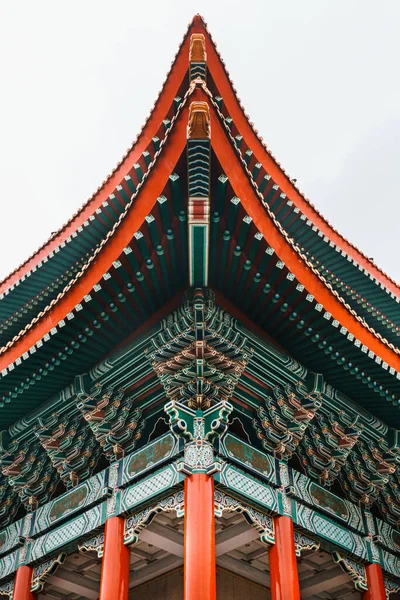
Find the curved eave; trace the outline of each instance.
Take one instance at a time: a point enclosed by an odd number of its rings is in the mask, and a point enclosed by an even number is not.
[[[400,286],[368,259],[368,257],[336,231],[330,224],[298,189],[293,183],[280,164],[269,151],[245,112],[221,57],[204,21],[200,16],[196,16],[193,22],[206,37],[207,67],[222,98],[227,111],[235,123],[247,146],[252,150],[259,161],[282,191],[301,210],[331,241],[352,258],[375,278],[392,292],[398,296],[400,295]]]
[[[359,320],[350,309],[305,260],[266,207],[262,206],[257,195],[256,187],[246,173],[244,167],[238,165],[239,156],[228,136],[229,134],[207,93],[200,87],[193,92],[193,100],[206,100],[210,105],[212,120],[212,147],[237,196],[241,198],[244,208],[264,237],[298,280],[317,301],[345,328],[364,346],[397,372],[400,366],[400,359],[397,353]],[[150,171],[131,208],[126,213],[119,225],[106,240],[95,257],[58,299],[12,343],[4,350],[0,358],[0,370],[6,369],[8,365],[23,356],[74,309],[93,288],[129,243],[134,232],[138,231],[164,187],[186,145],[186,125],[188,117],[188,109],[186,103],[176,120],[166,143],[157,159],[157,168]]]
[[[156,135],[172,104],[183,82],[188,70],[188,61],[190,38],[190,33],[202,32],[204,28],[202,21],[195,17],[190,24],[152,110],[142,129],[131,147],[116,167],[94,194],[78,211],[70,220],[27,260],[6,277],[0,284],[0,294],[3,293],[36,267],[44,260],[70,236],[74,234],[108,198],[129,172],[134,164],[138,162],[143,153]]]
[[[326,283],[306,262],[284,231],[273,218],[267,207],[262,205],[257,194],[256,189],[244,171],[244,167],[238,169],[238,156],[214,105],[210,107],[212,118],[211,125],[212,129],[211,144],[217,158],[224,170],[236,195],[240,198],[246,211],[256,225],[260,232],[298,280],[338,322],[350,332],[366,347],[398,372],[400,368],[400,356],[367,327],[363,325]],[[209,96],[203,91],[203,100],[209,100]]]
[[[52,301],[90,258],[93,253],[113,228],[128,204],[132,195],[136,192],[170,127],[170,120],[165,120],[161,126],[162,130],[142,154],[138,162],[133,165],[120,183],[89,219],[81,226],[35,267],[0,295],[0,337],[5,333],[10,339],[23,328]],[[180,108],[177,104],[174,113]]]
[[[156,160],[157,169],[153,168],[149,170],[148,174],[132,203],[127,208],[118,224],[110,233],[85,267],[58,297],[13,341],[6,346],[1,353],[0,360],[0,371],[7,369],[8,365],[21,358],[60,322],[65,319],[102,278],[104,274],[118,258],[130,241],[134,233],[139,230],[145,219],[150,213],[157,199],[161,194],[172,172],[186,145],[186,130],[188,119],[188,105],[183,102],[181,112],[175,120],[164,145]],[[191,88],[188,93],[192,95],[193,100],[198,99],[204,95],[201,90]]]

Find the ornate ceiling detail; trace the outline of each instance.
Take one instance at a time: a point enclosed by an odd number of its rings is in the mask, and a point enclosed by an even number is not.
[[[100,455],[100,448],[90,429],[82,417],[80,413],[73,415],[65,414],[60,417],[56,412],[49,419],[39,419],[40,426],[36,429],[35,434],[46,451],[54,467],[67,488],[71,488],[91,475],[96,465]]]
[[[390,475],[387,483],[380,494],[377,501],[382,514],[386,517],[387,521],[397,528],[400,528],[400,467],[397,465],[396,471]]]
[[[0,471],[0,529],[6,526],[13,521],[16,514],[20,505],[19,498],[17,492],[8,484],[8,480]]]
[[[349,454],[356,443],[362,431],[362,427],[357,426],[357,418],[353,421],[342,412],[335,413],[331,412],[327,414],[317,413],[314,420],[310,424],[298,448],[298,455],[305,470],[309,476],[324,485],[330,486],[337,477]]]
[[[97,441],[102,448],[104,453],[110,461],[116,460],[133,451],[141,437],[145,424],[142,418],[142,411],[134,406],[134,396],[126,396],[123,389],[114,390],[111,386],[104,388],[99,385],[91,393],[80,392],[77,406],[88,423]]]
[[[272,395],[265,396],[265,407],[261,406],[257,410],[257,417],[252,422],[257,435],[264,449],[281,459],[287,460],[292,456],[314,416],[321,404],[318,393],[312,393],[303,395],[288,384],[283,390],[277,386],[273,388]]]
[[[350,500],[363,505],[368,506],[377,500],[379,494],[385,487],[388,483],[390,475],[394,473],[396,469],[396,462],[398,459],[398,450],[389,449],[387,442],[383,438],[377,442],[370,440],[366,441],[361,438],[348,457],[339,475],[339,479],[343,488],[347,493]]]
[[[28,511],[33,511],[40,505],[49,501],[59,481],[57,472],[54,469],[46,452],[37,442],[35,437],[28,439],[14,439],[7,443],[3,432],[0,444],[0,457],[1,471],[6,478],[11,488],[17,492],[22,502]]]
[[[179,401],[191,408],[205,410],[218,401],[229,401],[252,353],[251,349],[247,346],[247,339],[234,329],[234,320],[226,313],[216,307],[213,292],[197,289],[194,293],[190,293],[186,297],[183,309],[178,310],[168,318],[162,332],[152,340],[153,346],[147,352],[147,356],[169,399]]]

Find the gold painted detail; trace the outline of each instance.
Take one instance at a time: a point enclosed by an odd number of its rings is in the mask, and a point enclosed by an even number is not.
[[[210,116],[208,103],[195,101],[190,104],[189,111],[189,119],[187,135],[188,139],[210,139]]]
[[[36,566],[33,571],[32,581],[31,588],[31,592],[36,594],[42,591],[44,587],[45,582],[50,575],[54,574],[58,567],[64,562],[67,555],[65,553],[61,553],[56,556]]]
[[[332,556],[335,562],[335,563],[339,564],[343,571],[348,574],[350,578],[353,582],[355,587],[358,591],[364,592],[368,590],[367,579],[364,565],[346,556],[342,555],[338,552],[333,552]]]
[[[205,42],[205,38],[204,34],[196,33],[191,35],[190,41],[189,60],[191,62],[206,62],[207,59]]]

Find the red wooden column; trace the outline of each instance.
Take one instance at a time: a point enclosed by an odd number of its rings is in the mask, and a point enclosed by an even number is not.
[[[31,591],[32,576],[33,568],[29,566],[20,566],[16,572],[16,577],[14,587],[13,596],[13,600],[34,600],[35,596]]]
[[[130,552],[127,546],[124,545],[124,520],[120,517],[114,516],[107,520],[105,526],[104,551],[103,555],[100,588],[100,593],[99,600],[128,600],[130,560]]]
[[[379,564],[370,564],[365,567],[366,571],[368,587],[368,591],[364,593],[363,600],[386,600],[386,596],[384,584],[382,568]]]
[[[197,473],[186,478],[184,484],[185,503],[184,524],[184,600],[216,600],[216,567],[215,544],[214,495],[214,479],[208,475],[203,473]]]
[[[270,581],[272,600],[300,600],[300,592],[296,557],[294,539],[294,531],[293,522],[291,518],[287,516],[279,516],[274,519],[275,539],[275,543],[271,548],[269,552],[270,576]]]

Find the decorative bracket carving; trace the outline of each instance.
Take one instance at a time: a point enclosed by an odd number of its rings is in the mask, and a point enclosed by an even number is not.
[[[247,522],[258,530],[260,534],[260,542],[267,544],[275,544],[275,538],[273,520],[271,517],[257,510],[250,506],[245,505],[235,498],[232,497],[219,490],[215,490],[214,495],[214,505],[215,515],[221,517],[224,512],[238,512],[244,515]]]
[[[294,534],[295,548],[297,557],[300,557],[303,552],[312,551],[318,551],[320,548],[320,542],[308,536],[301,532],[295,530]]]
[[[390,595],[395,593],[399,593],[400,591],[400,581],[395,581],[388,578],[384,577],[384,583],[386,596],[387,600],[390,600]]]
[[[96,552],[98,557],[102,559],[104,548],[104,533],[102,532],[78,545],[78,548],[81,553]]]
[[[111,386],[104,389],[98,385],[92,393],[80,392],[77,406],[90,426],[95,437],[110,461],[117,460],[135,449],[137,441],[141,436],[145,425],[141,410],[133,407],[134,397],[126,396],[123,389],[114,390]]]
[[[171,495],[161,500],[156,504],[148,507],[135,514],[128,517],[125,521],[125,528],[124,541],[125,545],[131,545],[137,543],[139,539],[141,531],[150,524],[156,515],[160,512],[165,512],[176,511],[177,517],[182,517],[184,513],[184,493],[182,489],[173,495]]]
[[[205,472],[210,474],[219,470],[219,463],[215,460],[212,442],[216,437],[223,435],[228,426],[228,419],[233,409],[232,405],[226,401],[222,401],[205,411],[198,410],[196,411],[176,401],[171,401],[164,407],[169,418],[171,429],[177,437],[182,437],[186,442],[184,453],[184,461],[179,467],[182,472],[189,474],[196,472]]]
[[[332,556],[335,562],[340,565],[343,571],[347,573],[354,584],[355,588],[359,591],[363,592],[368,590],[368,587],[366,573],[364,565],[355,561],[352,559],[337,552],[333,552]]]
[[[304,396],[297,392],[288,383],[283,391],[278,385],[273,388],[272,395],[265,396],[265,407],[259,407],[257,411],[258,419],[254,419],[253,423],[257,436],[266,450],[283,460],[289,459],[296,449],[306,430],[310,421],[314,418],[315,413],[321,405],[318,394],[311,393]]]
[[[8,599],[12,598],[14,587],[14,581],[10,581],[1,585],[0,586],[0,596],[4,596],[8,598]]]
[[[31,591],[33,593],[38,593],[43,590],[46,579],[56,571],[59,566],[63,563],[66,557],[66,553],[60,553],[59,555],[49,560],[34,567],[32,578]]]

